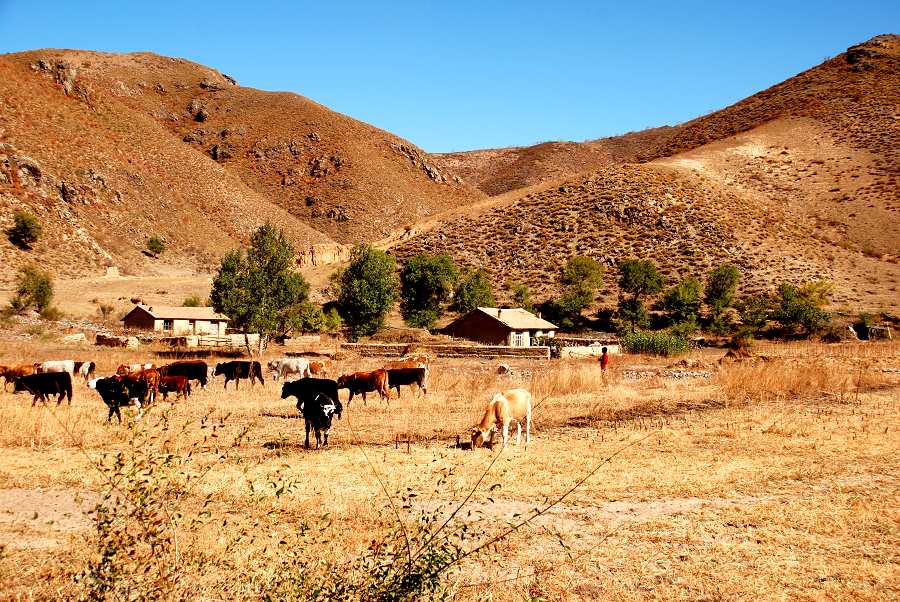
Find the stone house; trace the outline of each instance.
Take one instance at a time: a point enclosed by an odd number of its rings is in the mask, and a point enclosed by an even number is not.
[[[154,331],[171,335],[183,335],[187,334],[200,335],[221,336],[225,334],[228,318],[209,307],[178,307],[137,305],[122,319],[125,329]]]
[[[559,327],[521,308],[499,308],[479,307],[456,319],[441,331],[451,336],[470,340],[489,345],[500,345],[518,347],[536,346],[535,338],[543,336],[554,337]]]

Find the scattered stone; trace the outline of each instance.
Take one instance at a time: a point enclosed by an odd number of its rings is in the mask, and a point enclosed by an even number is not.
[[[62,340],[65,343],[79,343],[86,342],[86,335],[82,332],[78,332],[63,337]]]

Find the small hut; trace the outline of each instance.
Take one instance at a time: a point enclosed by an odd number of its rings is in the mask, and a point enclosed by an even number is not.
[[[536,337],[554,337],[558,327],[536,315],[521,308],[501,308],[479,307],[456,319],[443,329],[443,333],[455,337],[467,339],[488,345],[506,345],[516,347],[534,346]]]
[[[185,307],[147,306],[138,304],[122,320],[126,329],[146,330],[164,333],[171,335],[200,335],[221,336],[225,334],[228,319],[225,315],[217,313],[210,307]]]

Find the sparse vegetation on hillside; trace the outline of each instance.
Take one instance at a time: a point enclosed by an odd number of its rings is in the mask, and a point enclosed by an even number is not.
[[[42,232],[42,227],[37,217],[29,213],[19,211],[15,211],[13,217],[14,223],[6,232],[8,239],[15,245],[25,250],[30,250],[35,243],[40,239]]]
[[[226,254],[213,281],[210,299],[215,310],[229,317],[230,327],[243,332],[260,334],[260,351],[264,349],[269,339],[274,336],[282,336],[296,328],[297,311],[292,311],[307,299],[309,287],[303,276],[294,270],[294,249],[281,230],[270,224],[264,224],[253,233],[246,253],[240,248]]]
[[[342,320],[349,326],[351,339],[374,334],[383,326],[385,318],[399,296],[399,282],[396,275],[396,264],[394,258],[383,251],[375,249],[367,245],[358,245],[353,250],[350,264],[345,268],[335,273],[331,279]]]

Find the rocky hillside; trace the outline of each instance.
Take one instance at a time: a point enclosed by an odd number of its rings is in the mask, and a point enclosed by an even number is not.
[[[744,293],[770,289],[779,280],[801,281],[826,278],[836,283],[835,303],[870,308],[896,308],[899,300],[900,270],[897,256],[878,257],[858,252],[850,252],[817,235],[816,224],[795,213],[776,199],[737,193],[689,167],[650,164],[607,167],[484,210],[453,218],[394,247],[394,254],[404,258],[416,253],[447,252],[464,265],[487,268],[500,295],[514,282],[525,282],[540,300],[558,292],[557,276],[563,263],[572,255],[588,255],[613,268],[620,259],[635,257],[653,259],[671,283],[687,275],[702,277],[713,267],[727,261],[738,265],[745,275],[742,287]],[[614,304],[618,293],[615,269],[609,269],[600,303]]]
[[[62,277],[94,273],[109,265],[118,265],[124,273],[165,273],[171,270],[208,269],[224,251],[241,243],[256,224],[269,219],[285,229],[299,247],[378,240],[443,210],[480,200],[485,195],[470,187],[409,142],[335,112],[295,94],[265,92],[241,87],[225,74],[187,61],[148,54],[106,54],[81,51],[43,50],[0,57],[0,225],[7,227],[16,208],[38,214],[46,232],[33,251],[23,252],[4,239],[0,243],[0,280],[8,281],[15,266],[36,259]],[[154,234],[162,236],[169,248],[159,260],[142,253],[147,238]]]
[[[664,127],[581,143],[546,143],[535,146],[437,155],[441,163],[452,167],[487,193],[493,195],[564,176],[576,174],[614,162],[644,162],[685,152],[753,129],[776,119],[793,118],[812,118],[842,145],[850,149],[867,151],[877,158],[874,163],[878,178],[871,185],[870,192],[879,197],[897,189],[900,163],[900,35],[884,35],[876,37],[779,84],[724,109],[674,127]]]

